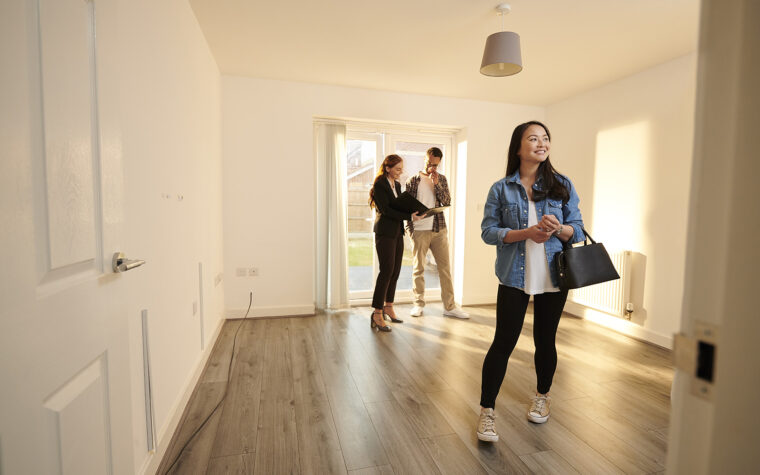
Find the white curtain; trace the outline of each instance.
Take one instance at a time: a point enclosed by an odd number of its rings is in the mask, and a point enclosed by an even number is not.
[[[322,309],[336,309],[348,307],[348,273],[347,224],[345,202],[347,194],[346,189],[346,124],[316,122],[315,127],[317,166],[317,191],[316,214],[317,247],[316,260],[316,307]]]

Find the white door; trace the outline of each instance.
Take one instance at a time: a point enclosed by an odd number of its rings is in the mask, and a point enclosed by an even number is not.
[[[760,466],[760,416],[754,405],[760,398],[760,353],[757,348],[760,323],[756,292],[760,254],[757,249],[760,232],[760,208],[755,197],[760,166],[756,156],[760,145],[760,93],[757,88],[760,78],[757,53],[760,48],[760,32],[756,24],[760,14],[760,3],[750,0],[731,2],[702,0],[701,15],[694,158],[690,204],[685,289],[681,332],[701,343],[692,345],[693,352],[680,362],[674,383],[668,450],[667,472],[672,474],[757,473]]]
[[[0,113],[2,161],[0,215],[2,219],[2,316],[0,323],[0,473],[69,474],[133,473],[129,354],[126,310],[131,284],[144,268],[117,275],[111,271],[111,257],[115,251],[129,251],[128,243],[122,241],[122,214],[121,151],[118,113],[116,8],[114,2],[74,0],[4,1],[0,15],[2,50],[2,84]]]

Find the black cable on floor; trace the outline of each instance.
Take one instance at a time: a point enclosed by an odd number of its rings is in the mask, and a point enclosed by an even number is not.
[[[172,462],[172,463],[164,473],[164,475],[168,474],[179,460],[184,451],[195,436],[199,433],[225,400],[229,387],[231,376],[231,369],[235,354],[236,342],[239,331],[246,319],[250,310],[252,303],[252,290],[250,293],[249,304],[248,308],[235,333],[233,340],[233,346],[228,367],[227,380],[222,397],[213,409],[200,425],[191,435],[182,447]]]

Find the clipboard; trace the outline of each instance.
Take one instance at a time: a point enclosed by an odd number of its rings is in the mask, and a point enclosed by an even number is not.
[[[390,204],[391,207],[400,211],[406,212],[411,214],[415,212],[418,212],[420,216],[431,216],[435,214],[440,213],[450,207],[448,206],[443,206],[432,208],[428,208],[408,192],[404,191],[394,200]]]

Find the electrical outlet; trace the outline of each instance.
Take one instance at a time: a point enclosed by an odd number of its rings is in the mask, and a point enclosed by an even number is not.
[[[248,269],[248,275],[251,276],[258,276],[259,274],[259,269],[256,267],[252,267]]]
[[[236,276],[239,277],[243,277],[247,275],[247,273],[246,268],[237,268],[236,271]]]

